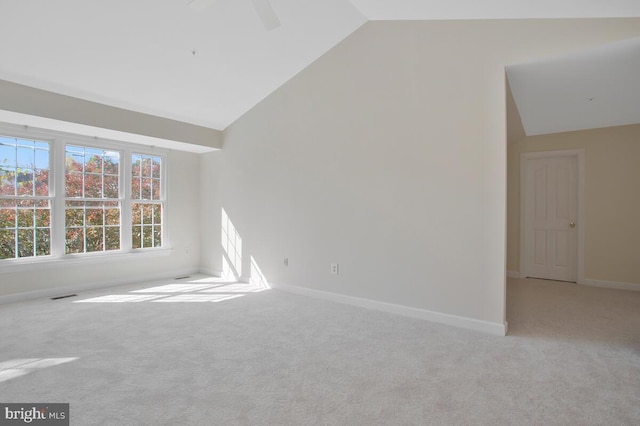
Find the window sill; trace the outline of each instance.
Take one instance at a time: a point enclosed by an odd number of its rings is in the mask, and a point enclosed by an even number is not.
[[[62,267],[67,267],[71,265],[81,265],[107,263],[121,261],[125,259],[129,260],[133,258],[138,259],[165,257],[172,255],[174,251],[172,248],[155,248],[153,249],[140,249],[128,251],[117,251],[106,253],[93,253],[65,255],[61,257],[45,257],[4,260],[0,261],[0,274],[7,273],[12,273]]]

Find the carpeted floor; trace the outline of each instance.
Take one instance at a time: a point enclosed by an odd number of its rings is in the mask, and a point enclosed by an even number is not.
[[[640,424],[640,292],[609,290],[536,280],[510,280],[508,288],[509,337],[499,337],[300,296],[241,284],[227,284],[201,276],[84,293],[72,298],[24,302],[0,306],[0,402],[70,402],[72,425],[635,425]]]

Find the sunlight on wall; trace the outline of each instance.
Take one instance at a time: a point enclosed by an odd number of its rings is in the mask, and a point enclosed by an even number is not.
[[[251,293],[260,292],[271,288],[266,278],[259,267],[254,257],[250,255],[250,282],[237,282],[242,273],[242,240],[237,230],[224,209],[221,209],[221,243],[223,250],[222,262],[223,266],[222,277],[204,277],[200,276],[186,280],[140,289],[132,290],[125,294],[117,294],[105,295],[76,301],[72,303],[125,303],[156,302],[160,303],[173,302],[220,302],[239,298]]]
[[[229,218],[223,207],[221,210],[221,243],[223,250],[223,257],[222,262],[223,266],[222,277],[228,279],[238,279],[242,273],[242,240],[235,227]]]
[[[258,291],[266,290],[271,288],[269,285],[267,280],[258,266],[253,256],[251,256],[251,271],[250,284],[261,290],[255,290]]]
[[[9,360],[9,361],[0,362],[0,382],[8,380],[28,374],[36,370],[50,367],[70,362],[78,359],[78,357],[74,357],[70,358],[40,358],[18,359]]]

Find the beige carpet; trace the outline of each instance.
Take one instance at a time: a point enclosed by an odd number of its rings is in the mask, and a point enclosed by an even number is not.
[[[640,424],[640,292],[608,290],[535,280],[511,280],[508,289],[509,337],[499,337],[275,291],[239,284],[227,284],[200,277],[185,280],[158,282],[84,293],[75,298],[33,301],[0,306],[0,402],[70,402],[71,425],[635,425]]]

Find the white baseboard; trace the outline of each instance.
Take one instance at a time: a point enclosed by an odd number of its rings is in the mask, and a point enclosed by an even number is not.
[[[169,274],[147,275],[136,277],[128,277],[102,281],[88,282],[76,285],[61,287],[55,287],[4,295],[0,295],[0,305],[10,303],[19,302],[37,299],[54,297],[82,292],[86,291],[112,287],[142,282],[173,278],[178,276],[189,275],[198,272],[191,270],[183,270],[181,271],[175,271]]]
[[[506,276],[509,278],[520,278],[520,272],[516,271],[508,270],[506,272]]]
[[[201,274],[208,275],[214,277],[220,277],[222,276],[222,272],[223,271],[214,269],[208,268],[200,268],[199,271]]]
[[[507,323],[496,323],[469,318],[426,310],[400,305],[393,304],[334,293],[283,284],[270,283],[272,288],[296,294],[324,299],[336,302],[390,313],[412,318],[420,319],[438,323],[487,333],[500,336],[505,336],[507,331]]]
[[[585,279],[580,282],[580,284],[589,286],[606,288],[615,289],[636,291],[640,291],[640,283],[630,283],[609,281],[588,279]]]

